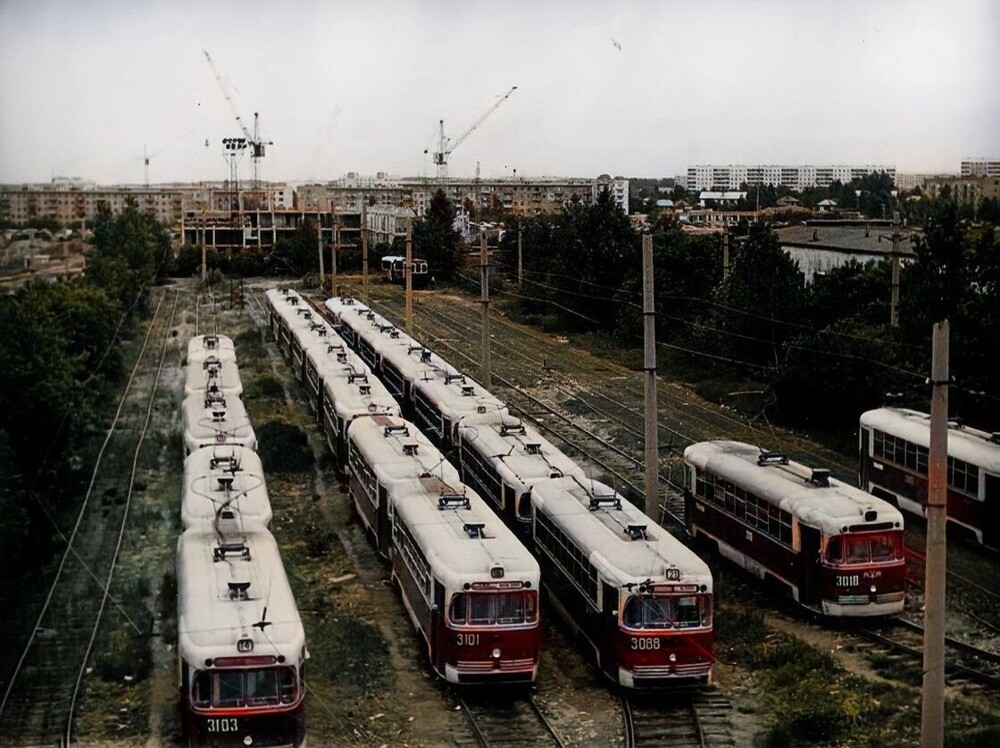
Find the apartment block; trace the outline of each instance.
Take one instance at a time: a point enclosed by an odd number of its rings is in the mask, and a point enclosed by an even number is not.
[[[826,187],[834,181],[846,183],[875,172],[884,171],[895,179],[896,167],[877,165],[854,166],[844,165],[703,165],[688,166],[686,189],[690,191],[715,190],[737,190],[744,184],[752,187],[758,185],[782,186],[798,191],[810,187]]]

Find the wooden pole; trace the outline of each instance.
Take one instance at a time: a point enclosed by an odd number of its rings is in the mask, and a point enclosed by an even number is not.
[[[652,235],[647,234],[642,237],[643,265],[643,310],[644,344],[645,400],[645,508],[641,507],[648,514],[656,508],[658,501],[658,449],[655,326],[653,251]]]
[[[335,297],[337,285],[337,275],[338,271],[337,264],[337,254],[339,250],[340,233],[339,228],[339,220],[336,214],[336,210],[334,207],[334,223],[333,228],[334,234],[333,241],[331,245],[331,286],[330,295]]]
[[[521,289],[523,280],[522,245],[522,222],[519,217],[518,226],[518,288]]]
[[[412,319],[413,315],[412,300],[412,218],[409,218],[407,225],[404,271],[405,283],[405,327],[407,334],[412,335]]]
[[[945,319],[933,325],[931,418],[929,446],[928,496],[926,510],[927,523],[925,573],[923,673],[921,727],[921,748],[942,748],[944,740],[944,702],[945,672],[944,643],[945,631],[946,544],[947,456],[948,427],[949,321]]]
[[[727,279],[729,275],[730,265],[730,236],[728,228],[725,228],[723,236],[723,280]]]
[[[207,283],[207,260],[206,253],[207,255],[206,242],[206,230],[203,226],[200,230],[201,236],[201,248],[202,262],[201,266],[202,272],[201,274],[202,278],[202,284]]]
[[[323,250],[322,235],[321,215],[319,211],[317,211],[317,246],[319,261],[319,286],[322,291],[324,288],[325,276]]]
[[[361,220],[362,264],[363,278],[362,276],[363,299],[367,304],[368,298],[368,234],[366,218],[366,204],[362,198]]]
[[[890,326],[894,328],[899,326],[898,312],[900,284],[900,263],[899,246],[901,237],[898,230],[894,230],[891,237],[893,246],[891,260],[891,295]]]
[[[483,306],[482,325],[482,350],[481,354],[482,374],[482,384],[489,389],[491,385],[490,335],[489,306],[489,263],[486,233],[480,228],[481,291],[481,302]]]

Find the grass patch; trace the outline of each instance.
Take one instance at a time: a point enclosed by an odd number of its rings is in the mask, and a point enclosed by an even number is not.
[[[259,360],[266,357],[266,351],[263,340],[262,331],[258,328],[254,327],[236,335],[234,339],[234,345],[237,351],[238,361],[243,362],[249,362]]]
[[[280,421],[271,420],[261,425],[256,431],[258,439],[258,451],[265,469],[266,473],[304,473],[312,471],[315,461],[306,433],[297,426]]]
[[[351,616],[341,620],[334,630],[328,653],[339,666],[335,674],[337,680],[360,690],[368,696],[381,692],[389,685],[388,661],[386,655],[388,644],[381,632],[373,623],[363,622]]]
[[[284,389],[280,381],[275,377],[271,375],[256,377],[245,385],[243,396],[245,400],[251,401],[264,398],[270,398],[278,400],[282,400],[285,395]]]

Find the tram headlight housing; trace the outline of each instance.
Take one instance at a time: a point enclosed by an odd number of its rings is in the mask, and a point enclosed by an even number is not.
[[[676,653],[671,653],[668,658],[668,659],[671,663],[675,663],[677,661],[677,657]]]
[[[494,648],[491,653],[492,658],[495,659],[499,659],[501,655],[501,650],[498,648]]]
[[[877,590],[876,585],[875,586],[874,584],[870,586],[870,592],[873,594],[875,594]]]

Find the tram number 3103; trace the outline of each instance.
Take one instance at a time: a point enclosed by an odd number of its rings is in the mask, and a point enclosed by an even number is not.
[[[235,718],[210,718],[206,720],[207,722],[207,730],[211,733],[226,733],[238,731],[238,720]]]
[[[661,647],[661,641],[659,638],[651,637],[631,637],[630,642],[630,648],[633,650],[659,650]]]

